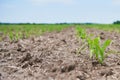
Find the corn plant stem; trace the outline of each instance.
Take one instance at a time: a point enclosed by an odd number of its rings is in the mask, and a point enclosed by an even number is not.
[[[85,46],[89,45],[85,42],[87,41],[85,39],[82,43],[82,46],[78,48],[77,53],[78,54],[83,51],[88,47]]]

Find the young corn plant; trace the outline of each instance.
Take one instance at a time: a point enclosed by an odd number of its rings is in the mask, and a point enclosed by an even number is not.
[[[85,46],[86,48],[88,44],[90,52],[90,58],[95,57],[98,61],[98,62],[102,64],[105,58],[105,52],[106,48],[110,45],[111,41],[112,40],[107,40],[102,44],[100,44],[100,38],[98,37],[93,39],[89,38],[91,37],[87,35],[85,31],[86,30],[80,27],[75,28],[77,29],[77,34],[78,38],[81,38],[82,39],[82,43],[83,43],[81,47],[78,49],[77,53],[81,52],[84,48],[85,50]]]
[[[78,27],[76,29],[78,40],[80,38],[82,39],[82,45],[80,46],[79,49],[77,50],[77,54],[79,54],[81,51],[83,51],[86,47],[87,46],[86,39],[87,38],[87,35],[85,30],[86,30],[80,27]],[[79,40],[78,41],[79,41]]]
[[[85,31],[86,30],[80,27],[77,27],[76,31],[77,29],[77,33],[78,37],[80,37],[82,39],[86,39],[86,35],[87,36]]]
[[[14,37],[13,32],[11,32],[8,34],[11,41],[15,40],[14,39]]]
[[[90,58],[95,57],[98,61],[98,62],[102,64],[105,58],[105,52],[106,48],[110,45],[111,41],[112,40],[106,40],[101,46],[100,43],[100,39],[98,36],[97,38],[91,39],[89,38],[87,39],[89,48],[90,50]]]

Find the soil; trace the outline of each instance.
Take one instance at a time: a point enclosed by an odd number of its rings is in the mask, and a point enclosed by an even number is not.
[[[70,27],[70,28],[62,30],[61,32],[56,32],[46,33],[38,37],[33,37],[28,39],[20,40],[16,42],[14,42],[4,41],[0,42],[0,80],[120,80],[120,34],[116,32],[114,32],[99,30],[90,28],[86,30],[88,34],[93,34],[93,37],[100,36],[102,42],[106,40],[107,39],[111,39],[112,41],[111,45],[107,48],[106,53],[109,53],[109,55],[105,57],[104,64],[100,64],[94,59],[90,59],[89,56],[89,52],[88,48],[85,49],[78,52],[78,50],[82,45],[83,44],[81,40],[76,37],[75,27]]]

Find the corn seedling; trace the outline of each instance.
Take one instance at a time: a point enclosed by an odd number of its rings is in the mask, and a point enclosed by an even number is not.
[[[94,39],[93,40],[89,38],[87,39],[90,51],[90,57],[91,59],[94,55],[95,57],[99,62],[99,63],[103,63],[103,62],[105,58],[105,53],[104,53],[107,47],[110,45],[111,41],[112,40],[106,40],[101,46],[100,43],[100,38],[98,37]]]
[[[86,38],[86,34],[85,29],[80,28],[82,27],[77,27],[77,33],[78,37],[82,38],[80,39],[85,39]]]
[[[10,32],[9,35],[9,37],[11,41],[15,39],[14,38],[13,32]]]
[[[77,27],[76,30],[78,38],[78,42],[80,37],[82,39],[82,43],[81,47],[79,47],[78,51],[77,49],[77,54],[78,54],[83,51],[86,47],[87,46],[86,39],[87,35],[86,34],[85,29],[81,28],[82,27]]]
[[[105,58],[105,52],[106,48],[110,45],[111,41],[112,40],[106,40],[101,46],[100,42],[100,38],[99,37],[92,39],[91,40],[90,36],[86,35],[86,34],[85,30],[79,27],[77,27],[77,33],[78,37],[82,39],[82,43],[83,43],[81,47],[78,49],[77,53],[79,53],[83,50],[84,50],[87,45],[89,46],[90,54],[90,58],[95,57],[98,61],[98,62],[102,64]]]

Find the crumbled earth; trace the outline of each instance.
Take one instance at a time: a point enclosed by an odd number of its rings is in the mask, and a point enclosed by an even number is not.
[[[107,39],[111,39],[112,40],[111,45],[107,48],[106,53],[109,53],[109,55],[105,57],[104,64],[100,64],[94,59],[90,59],[89,56],[89,51],[87,47],[87,45],[85,49],[79,51],[78,49],[83,45],[82,40],[77,38],[76,35],[75,29],[74,27],[70,27],[70,28],[62,30],[61,32],[54,32],[43,34],[42,36],[38,37],[34,37],[27,39],[17,41],[19,42],[14,42],[4,41],[0,42],[0,80],[120,80],[120,34],[115,32],[106,31],[94,29],[90,28],[86,30],[88,34],[92,34],[94,37],[99,36],[103,42]]]

